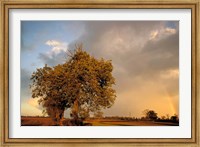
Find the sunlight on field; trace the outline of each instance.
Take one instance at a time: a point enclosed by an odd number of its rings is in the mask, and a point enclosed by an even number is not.
[[[98,120],[93,120],[85,121],[85,122],[93,124],[91,125],[94,126],[166,126],[170,125],[168,126],[179,125],[175,123],[158,122],[150,121],[145,121],[137,120],[139,121],[134,120],[130,121],[122,120],[106,120],[102,119],[100,120],[96,119]]]
[[[91,126],[176,126],[180,125],[178,123],[166,122],[157,122],[151,121],[133,120],[126,120],[108,119],[90,119],[85,121],[84,120],[84,125]],[[21,120],[21,126],[55,126],[55,124],[52,120],[51,118],[47,117],[22,117]],[[66,122],[70,120],[68,119],[63,120]]]

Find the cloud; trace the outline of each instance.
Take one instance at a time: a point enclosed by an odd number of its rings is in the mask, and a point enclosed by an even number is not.
[[[121,53],[124,51],[131,49],[131,50],[135,50],[141,46],[149,39],[149,35],[152,30],[158,29],[163,22],[156,22],[152,21],[146,22],[140,21],[142,22],[136,21],[87,21],[85,25],[85,32],[83,35],[73,42],[69,44],[69,49],[74,48],[74,44],[83,42],[85,48],[91,50],[89,51],[93,53],[97,52],[105,55],[105,51],[107,53],[114,52],[116,51]]]
[[[169,79],[174,78],[178,78],[179,76],[179,70],[177,69],[170,69],[172,70],[162,71],[161,74],[161,78]]]
[[[43,110],[35,106],[33,106],[29,103],[27,101],[22,103],[21,104],[21,116],[43,116],[42,111]]]
[[[172,34],[175,34],[176,33],[176,29],[171,28],[167,27],[165,30],[165,32]]]
[[[31,107],[33,107],[41,111],[42,110],[45,108],[41,107],[43,106],[39,104],[38,101],[40,98],[40,97],[36,98],[28,98],[26,103]]]
[[[46,40],[46,45],[53,46],[60,46],[62,43],[58,41],[54,40],[48,40],[47,42]]]
[[[27,70],[22,68],[21,71],[21,97],[24,96],[29,96],[31,91],[30,92],[29,86],[31,81],[30,80],[31,74],[32,73]]]
[[[149,40],[158,40],[171,35],[176,33],[178,31],[176,29],[168,27],[163,27],[162,29],[158,30],[153,30],[150,34]]]
[[[64,42],[60,42],[55,40],[47,40],[45,44],[51,47],[52,47],[50,51],[46,53],[48,54],[46,55],[49,55],[52,59],[53,56],[58,54],[62,52],[66,52],[68,48],[68,44]]]
[[[45,42],[46,46],[47,44],[50,48],[51,46],[50,51],[49,51],[45,53],[40,53],[38,58],[41,60],[42,60],[42,62],[51,66],[55,66],[55,65],[63,63],[66,59],[66,52],[68,49],[68,44],[66,42],[62,42],[55,40],[48,40]]]
[[[23,40],[21,42],[21,50],[22,52],[29,51],[29,52],[34,50],[36,48],[36,44],[32,43],[28,44],[29,43],[25,43],[27,42]]]
[[[145,22],[141,21],[133,22],[135,21],[119,22],[100,22],[102,21],[95,22],[86,22],[85,33],[80,38],[69,44],[69,48],[73,48],[75,43],[83,43],[85,49],[94,56],[98,58],[102,57],[111,60],[114,67],[113,74],[116,80],[116,84],[115,88],[117,91],[117,98],[115,104],[106,114],[113,114],[113,112],[118,112],[121,114],[127,114],[129,110],[135,111],[135,115],[139,115],[139,108],[135,108],[135,104],[141,107],[140,109],[147,107],[147,104],[151,104],[154,108],[158,110],[162,108],[158,105],[157,99],[163,95],[172,97],[177,104],[179,90],[178,79],[179,57],[179,29],[176,21],[171,21],[170,25],[176,24],[174,28],[167,26],[166,22],[160,21]],[[163,97],[163,99],[158,100],[160,104],[166,105],[165,110],[169,107]],[[144,97],[143,93],[147,93]],[[178,108],[176,107],[177,112],[178,114]],[[128,107],[130,107],[128,111]]]
[[[179,60],[178,59],[179,40],[178,31],[170,31],[174,33],[166,33],[165,30],[169,30],[169,28],[165,26],[165,22],[146,22],[140,21],[142,22],[87,22],[85,34],[84,34],[77,40],[70,44],[69,43],[69,48],[73,48],[74,44],[77,43],[82,42],[86,50],[87,50],[93,55],[99,58],[103,57],[107,59],[111,59],[114,66],[114,72],[118,75],[127,73],[126,76],[130,76],[134,77],[148,75],[148,74],[153,75],[157,74],[161,70],[165,70],[177,68]],[[154,31],[154,38],[157,36],[161,37],[157,41],[149,40],[149,36],[151,36],[153,31]],[[154,30],[157,30],[156,33]]]
[[[41,107],[38,103],[39,98],[36,98],[32,99],[34,98],[29,98],[27,101],[27,102],[29,105],[34,107],[38,109],[41,109]]]
[[[22,68],[21,71],[21,89],[20,93],[21,109],[21,115],[24,116],[22,115],[29,116],[42,115],[42,107],[37,104],[37,99],[30,98],[31,96],[31,91],[29,87],[29,86],[31,83],[30,76],[31,78],[31,72],[27,70]]]
[[[152,40],[156,39],[158,35],[158,31],[152,31],[150,34],[150,40]]]

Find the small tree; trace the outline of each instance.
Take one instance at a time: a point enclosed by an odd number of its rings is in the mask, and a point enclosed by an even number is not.
[[[146,119],[152,120],[156,120],[158,118],[157,113],[153,110],[149,110],[147,109],[142,112],[145,114]]]
[[[161,116],[161,120],[165,120],[166,118],[166,116]]]
[[[168,114],[166,114],[166,120],[169,120],[170,119],[170,115]]]
[[[178,115],[177,114],[173,114],[175,115],[171,116],[170,120],[174,122],[178,122],[179,120]]]

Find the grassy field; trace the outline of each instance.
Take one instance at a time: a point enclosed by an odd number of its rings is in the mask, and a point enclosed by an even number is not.
[[[109,119],[89,119],[83,122],[92,126],[176,126],[180,125],[178,123],[166,122],[157,122],[151,121],[131,120],[127,120]],[[21,117],[21,126],[53,126],[55,125],[51,118],[47,117]],[[64,122],[70,121],[69,120],[69,119],[65,119]]]
[[[94,126],[178,126],[178,124],[177,123],[165,122],[160,122],[148,121],[134,120],[130,121],[124,120],[118,120],[102,119],[98,119],[94,120],[89,120],[84,122],[91,123],[93,127]]]

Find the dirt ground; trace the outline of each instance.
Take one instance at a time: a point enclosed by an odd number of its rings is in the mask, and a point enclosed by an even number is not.
[[[21,126],[54,126],[55,125],[51,118],[47,117],[21,117]]]
[[[126,120],[108,119],[89,119],[85,121],[84,122],[84,123],[89,124],[93,126],[177,126],[180,124],[168,122],[157,122],[151,121],[131,120]],[[51,118],[47,117],[21,117],[21,126],[53,126],[55,125]],[[68,121],[70,119],[65,119],[65,121]]]

